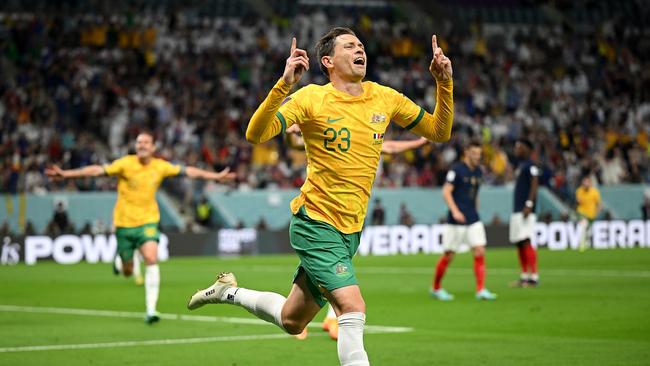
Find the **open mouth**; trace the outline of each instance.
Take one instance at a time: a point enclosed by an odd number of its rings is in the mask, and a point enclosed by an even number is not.
[[[355,58],[353,62],[356,65],[361,65],[361,66],[365,65],[365,59],[362,57],[357,57],[359,58]]]

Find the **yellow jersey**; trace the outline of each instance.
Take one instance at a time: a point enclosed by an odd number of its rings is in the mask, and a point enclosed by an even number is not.
[[[134,227],[146,224],[159,222],[160,218],[159,208],[156,201],[155,194],[164,178],[181,174],[183,170],[182,166],[172,164],[162,159],[154,158],[145,166],[141,163],[136,155],[128,155],[104,166],[105,173],[110,176],[118,176],[117,197],[113,215],[113,222],[116,227]]]
[[[307,158],[307,177],[299,196],[293,199],[290,205],[294,215],[303,204],[310,218],[328,223],[347,234],[361,231],[366,214],[367,206],[378,165],[385,132],[391,120],[415,133],[435,141],[446,141],[450,136],[453,114],[452,81],[438,83],[438,104],[433,116],[399,92],[373,82],[362,82],[363,92],[360,96],[353,96],[335,88],[331,83],[323,86],[312,84],[304,87],[285,99],[290,88],[280,79],[253,117],[247,130],[247,140],[254,142],[262,142],[280,133],[293,124],[298,124],[303,136]]]
[[[581,186],[576,190],[577,212],[580,214],[591,220],[595,219],[597,217],[600,203],[601,199],[599,191],[595,187],[586,188]]]

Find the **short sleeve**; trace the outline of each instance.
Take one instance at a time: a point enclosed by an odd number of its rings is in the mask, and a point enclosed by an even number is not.
[[[110,176],[121,175],[127,162],[126,161],[126,157],[124,157],[111,162],[113,163],[103,165],[103,167],[105,174]]]
[[[184,171],[184,167],[182,165],[174,164],[168,162],[163,160],[162,162],[161,160],[160,168],[163,176],[166,177],[181,175]]]
[[[453,170],[449,170],[446,176],[446,182],[452,184],[452,185],[455,184],[456,179],[457,175],[456,172],[452,169]]]
[[[285,98],[276,114],[276,118],[281,124],[281,133],[285,133],[286,129],[294,124],[300,124],[304,121],[309,118],[309,108],[307,108],[309,95],[310,95],[309,86],[302,88]]]

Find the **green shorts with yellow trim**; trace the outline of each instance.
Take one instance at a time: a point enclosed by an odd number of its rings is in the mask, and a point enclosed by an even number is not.
[[[160,232],[158,228],[158,223],[151,223],[135,227],[117,227],[115,233],[117,241],[117,251],[123,261],[130,261],[133,257],[134,251],[148,241],[152,241],[159,242]]]
[[[319,306],[323,307],[327,301],[323,295],[323,290],[331,291],[339,288],[358,284],[352,263],[352,259],[359,246],[361,233],[344,234],[328,223],[311,219],[306,212],[303,205],[291,219],[289,232],[291,245],[300,258],[300,263],[294,275],[294,282],[301,272],[305,272],[307,276],[307,284],[311,293]]]

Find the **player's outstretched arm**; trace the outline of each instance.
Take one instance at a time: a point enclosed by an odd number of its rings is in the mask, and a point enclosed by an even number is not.
[[[221,182],[226,182],[231,181],[236,178],[236,173],[230,172],[230,168],[228,167],[223,170],[218,172],[214,172],[206,170],[191,166],[185,167],[185,173],[188,178],[196,179],[213,180]]]
[[[104,168],[99,165],[91,165],[76,169],[64,170],[59,167],[60,166],[55,165],[50,168],[45,169],[45,174],[50,178],[55,178],[53,179],[62,178],[66,179],[69,178],[73,178],[92,177],[101,176],[105,174]]]
[[[422,137],[418,139],[405,141],[401,141],[389,140],[384,142],[382,146],[382,153],[394,154],[403,152],[408,150],[417,148],[422,146],[429,142],[426,138]]]
[[[273,123],[275,116],[283,101],[289,93],[292,86],[300,80],[304,72],[309,69],[309,59],[306,51],[298,48],[295,36],[292,41],[290,54],[286,61],[285,69],[282,76],[271,90],[265,99],[254,113],[247,128],[246,135],[246,140],[254,144],[261,143],[267,141],[281,132],[282,126],[277,123]]]
[[[411,131],[432,141],[439,142],[444,142],[449,140],[451,136],[454,109],[453,94],[453,72],[451,60],[445,56],[441,48],[438,47],[436,35],[432,35],[432,43],[433,57],[429,69],[437,84],[436,99],[436,106],[433,114],[426,113],[422,109],[423,115],[416,120],[415,126],[409,128]]]

